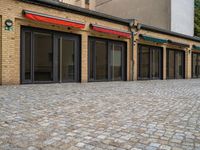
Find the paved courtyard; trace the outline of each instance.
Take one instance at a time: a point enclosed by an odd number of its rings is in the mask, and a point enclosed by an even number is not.
[[[61,149],[66,150],[127,150],[138,150],[142,149],[151,150],[161,149],[166,150],[188,150],[192,149],[196,150],[200,150],[200,79],[198,80],[185,80],[153,81],[123,82],[96,83],[78,84],[57,84],[35,85],[7,86],[0,86],[0,150],[53,150],[57,150]]]

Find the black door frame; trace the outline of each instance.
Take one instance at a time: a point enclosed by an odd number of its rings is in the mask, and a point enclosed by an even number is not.
[[[161,47],[154,46],[143,44],[138,44],[138,55],[137,53],[138,61],[138,80],[159,80],[163,79],[163,48]],[[149,58],[149,63],[148,68],[149,66],[149,73],[148,71],[149,76],[150,77],[146,78],[141,77],[141,72],[142,68],[141,67],[142,57],[141,53],[142,51],[142,47],[144,47],[148,48]],[[153,50],[151,49],[157,49],[159,52],[159,76],[158,78],[152,77],[152,65],[153,55],[152,57]]]
[[[126,63],[127,57],[127,44],[126,42],[113,40],[101,38],[95,37],[90,37],[92,36],[88,37],[88,81],[91,82],[97,82],[114,81],[125,81],[126,79],[127,61]],[[96,58],[95,59],[94,57],[96,57],[95,43],[97,41],[105,42],[106,43],[107,53],[107,79],[105,80],[97,80],[96,77]],[[111,65],[112,61],[111,46],[114,44],[122,46],[122,80],[112,80],[111,71],[110,69],[112,64]],[[90,64],[91,64],[90,60],[90,56],[91,46],[93,50],[93,58],[92,60],[93,66],[93,79],[90,79]],[[89,45],[92,43],[93,41],[93,45]]]
[[[194,71],[193,68],[194,63],[193,62],[194,60],[193,55],[196,54],[197,56],[197,60],[196,61],[198,65],[198,62],[198,56],[200,61],[200,53],[198,53],[192,52],[192,70],[191,68],[192,72],[192,78],[200,78],[200,66],[199,64],[198,67],[197,71],[198,69],[198,73],[197,77],[194,77],[193,72]]]
[[[56,51],[56,55],[55,57],[59,58],[56,61],[56,66],[57,64],[56,70],[57,74],[56,79],[56,81],[61,83],[76,82],[80,82],[81,76],[81,59],[80,42],[80,38],[78,36],[74,35],[69,35],[71,36],[64,34],[66,33],[56,33],[54,36],[54,41],[55,49],[59,49],[57,50]],[[61,62],[60,57],[61,57],[60,54],[60,49],[61,49],[60,45],[62,41],[59,40],[64,39],[65,39],[69,40],[74,41],[74,55],[75,53],[74,58],[74,64],[75,62],[74,71],[74,80],[64,80],[60,79],[60,77],[61,76],[57,75],[61,73],[59,67],[60,69],[60,60]]]
[[[173,49],[167,48],[167,54],[166,52],[167,56],[166,55],[167,59],[167,67],[166,65],[167,69],[166,67],[167,71],[167,79],[184,79],[185,77],[185,62],[186,64],[185,59],[185,51],[176,49]],[[183,55],[182,67],[183,66],[182,68],[183,72],[183,77],[181,78],[177,78],[176,73],[176,69],[177,71],[176,64],[175,66],[177,59],[176,61],[176,57],[175,59],[177,53],[182,53]],[[169,78],[169,53],[170,51],[174,51],[174,78]]]
[[[22,26],[21,29],[21,39],[20,43],[21,47],[20,58],[20,79],[21,84],[28,84],[47,83],[59,83],[58,71],[58,67],[59,57],[58,59],[59,48],[58,44],[56,41],[60,35],[61,36],[62,36],[69,39],[76,40],[76,46],[75,50],[77,53],[77,63],[75,71],[77,72],[75,72],[76,78],[75,76],[76,81],[65,81],[68,82],[80,82],[81,76],[81,48],[80,41],[81,39],[79,35],[68,33],[51,30],[44,29],[31,27]],[[53,63],[53,80],[51,81],[34,81],[34,40],[34,36],[33,35],[38,32],[39,33],[45,33],[50,34],[52,35]],[[25,80],[25,37],[25,33],[28,32],[31,34],[31,76],[31,80]]]

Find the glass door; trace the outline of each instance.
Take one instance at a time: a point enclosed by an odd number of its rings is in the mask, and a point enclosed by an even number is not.
[[[23,28],[22,31],[22,36],[21,41],[22,39],[21,46],[22,49],[21,54],[21,82],[24,83],[39,83],[43,82],[46,83],[50,82],[54,82],[54,78],[53,65],[54,61],[53,57],[54,53],[53,44],[53,37],[52,33],[47,32],[43,30],[28,28]]]
[[[161,67],[162,69],[161,63],[162,65],[161,60],[161,50],[160,50],[156,48],[152,48],[151,51],[151,70],[152,68],[151,73],[151,78],[153,79],[157,79],[161,78],[161,69],[162,71]]]
[[[185,71],[184,67],[185,67],[184,61],[185,57],[184,51],[183,51],[168,49],[167,52],[167,78],[170,79],[183,79],[185,76]]]
[[[197,70],[198,74],[198,78],[200,78],[200,54],[198,54],[197,65],[198,63]]]
[[[55,43],[58,54],[57,55],[57,61],[58,67],[57,72],[57,80],[62,83],[65,82],[79,82],[80,78],[80,61],[79,46],[78,48],[79,42],[79,38],[75,36],[67,36],[63,34],[58,34],[56,35],[55,36]]]
[[[22,27],[21,48],[21,83],[41,83],[64,82],[78,82],[80,79],[80,52],[79,48],[80,41],[79,36],[74,35],[70,34],[61,33],[54,31],[32,28]]]
[[[34,81],[37,82],[44,81],[42,82],[49,81],[53,81],[53,42],[52,35],[47,33],[36,32],[34,33],[33,34],[34,43],[33,45],[34,53],[33,51],[34,63],[34,68],[33,66],[34,74]]]
[[[124,60],[124,55],[123,57],[124,53],[123,46],[119,44],[120,45],[112,43],[110,46],[111,60],[110,66],[111,78],[112,81],[118,81],[123,80],[124,72],[124,66],[123,68],[124,62],[123,64]]]
[[[139,45],[138,56],[139,60],[138,58],[138,78],[143,80],[148,79],[152,80],[153,79],[161,79],[162,77],[162,49],[158,47],[156,47],[145,45]]]
[[[200,54],[196,53],[193,53],[192,56],[192,77],[195,78],[200,78]]]
[[[125,80],[125,72],[126,68],[125,57],[125,44],[122,42],[113,41],[104,39],[94,38],[90,37],[92,38],[89,38],[89,49],[88,53],[89,57],[88,62],[89,69],[88,73],[89,81],[120,81]]]

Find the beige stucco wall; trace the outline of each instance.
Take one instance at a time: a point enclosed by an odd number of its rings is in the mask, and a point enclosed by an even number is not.
[[[58,0],[61,2],[73,5],[84,8],[88,8],[87,7],[85,3],[85,0]],[[96,5],[95,1],[96,2],[95,0],[90,0],[89,9],[94,10],[95,10],[95,5],[96,7],[95,3]]]
[[[140,22],[149,25],[166,29],[170,29],[170,0],[96,0],[96,10],[101,12],[120,17],[130,19],[136,19]]]

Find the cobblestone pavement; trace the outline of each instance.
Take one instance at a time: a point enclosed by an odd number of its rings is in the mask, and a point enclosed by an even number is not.
[[[76,150],[80,149],[89,150],[126,150],[124,149],[137,150],[143,149],[150,150],[154,150],[158,149],[167,150],[189,150],[191,149],[200,150],[200,80],[180,80],[158,81],[117,82],[77,84],[57,84],[35,85],[7,86],[0,86],[0,150],[53,150],[51,149]]]

